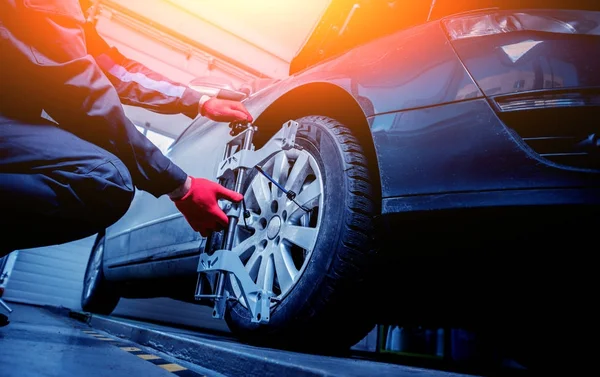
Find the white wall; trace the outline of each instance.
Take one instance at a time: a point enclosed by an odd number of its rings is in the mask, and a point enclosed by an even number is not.
[[[96,237],[91,237],[71,243],[50,247],[38,248],[19,251],[7,284],[4,298],[8,301],[41,305],[61,306],[77,310],[81,310],[80,299],[85,270],[93,242]]]
[[[195,15],[216,25],[264,49],[287,63],[289,63],[313,28],[321,14],[329,4],[330,0],[228,0],[221,1],[207,0],[162,0],[182,7]]]
[[[157,32],[152,28],[119,11],[103,6],[97,16],[97,30],[109,44],[118,48],[126,57],[138,61],[152,69],[176,81],[187,84],[194,78],[202,76],[213,76],[226,77],[237,85],[256,76],[247,73],[237,67],[223,64],[221,68],[217,65],[209,67],[209,63],[213,62],[211,55],[195,50],[191,45],[181,42],[165,34]]]
[[[247,28],[233,32],[214,22],[211,18],[215,18],[214,9],[212,17],[203,17],[197,6],[194,13],[181,6],[181,2],[161,0],[102,0],[102,4],[110,8],[130,11],[141,17],[151,20],[169,29],[206,47],[206,50],[212,50],[229,59],[236,61],[241,65],[248,65],[264,76],[281,78],[288,75],[289,61],[285,58],[271,51],[265,43],[258,44],[244,37],[253,33],[252,28]],[[196,5],[201,8],[211,9],[208,1],[188,1],[184,3],[188,8]],[[233,13],[225,14],[220,12],[222,18],[231,18]]]

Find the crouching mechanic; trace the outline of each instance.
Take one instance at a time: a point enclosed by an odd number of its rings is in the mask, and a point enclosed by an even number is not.
[[[227,225],[228,219],[216,202],[221,198],[239,203],[242,196],[211,181],[190,176],[157,149],[124,114],[122,103],[142,107],[160,113],[181,113],[193,118],[200,114],[216,121],[252,121],[252,117],[240,102],[203,97],[185,85],[173,81],[124,56],[100,37],[91,23],[86,22],[84,12],[78,0],[3,0],[0,4],[0,196],[3,235],[0,240],[0,257],[14,250],[59,244],[90,236],[101,231],[121,218],[129,208],[136,187],[158,197],[168,195],[193,228],[204,235]],[[44,110],[54,122],[41,117]]]

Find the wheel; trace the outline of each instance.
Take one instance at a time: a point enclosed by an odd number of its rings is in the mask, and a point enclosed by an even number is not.
[[[347,350],[363,338],[376,324],[372,317],[367,284],[375,253],[372,237],[372,221],[376,211],[376,201],[365,157],[357,140],[348,128],[332,119],[318,116],[300,118],[296,142],[302,148],[279,152],[261,167],[286,189],[296,193],[295,203],[255,168],[248,176],[244,190],[244,201],[250,216],[245,222],[240,220],[233,245],[254,282],[275,295],[276,300],[271,307],[269,323],[260,325],[252,322],[243,297],[229,302],[225,317],[230,330],[243,340],[273,346],[324,352],[335,352]],[[240,297],[240,291],[235,278],[230,279],[235,296]]]
[[[120,298],[113,287],[105,278],[103,272],[104,235],[99,235],[96,240],[92,249],[84,277],[84,281],[81,299],[81,306],[84,311],[100,314],[108,315],[114,310],[118,303]]]

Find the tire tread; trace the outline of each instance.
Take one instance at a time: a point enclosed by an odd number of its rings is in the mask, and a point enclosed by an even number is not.
[[[308,337],[321,334],[321,340],[328,339],[319,345],[322,349],[340,349],[349,348],[364,337],[375,324],[367,309],[357,315],[357,305],[360,301],[361,295],[369,293],[367,287],[362,285],[369,277],[369,266],[377,252],[372,237],[373,218],[376,212],[376,195],[368,168],[368,161],[358,140],[349,128],[333,119],[320,116],[311,116],[300,119],[309,122],[317,122],[330,128],[337,139],[342,151],[347,190],[346,199],[344,205],[347,210],[343,227],[340,237],[341,242],[328,272],[327,277],[314,298],[309,303],[312,313],[319,313],[321,327],[312,323],[312,329],[308,329]],[[353,325],[350,329],[341,318],[348,315],[352,311]],[[314,350],[315,343],[310,346]]]

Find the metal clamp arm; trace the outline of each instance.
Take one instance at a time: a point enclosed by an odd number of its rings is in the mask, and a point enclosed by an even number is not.
[[[215,241],[218,246],[210,249],[218,249],[213,252],[205,252],[201,254],[197,270],[199,274],[195,297],[199,299],[209,299],[214,301],[213,318],[222,318],[225,311],[227,301],[232,299],[236,300],[243,299],[252,317],[252,322],[259,323],[265,323],[269,321],[271,303],[274,299],[274,294],[256,285],[239,257],[241,246],[233,247],[238,222],[241,215],[245,218],[238,203],[224,204],[223,209],[229,219],[229,224],[222,237],[216,237]],[[289,150],[296,147],[295,141],[298,123],[294,121],[288,121],[282,127],[261,149],[255,151],[252,141],[256,127],[249,124],[240,125],[232,124],[232,138],[227,145],[224,155],[223,163],[219,167],[217,178],[221,181],[225,181],[227,177],[234,177],[234,191],[241,193],[244,182],[247,176],[247,169],[251,169],[262,164],[272,156],[284,150]],[[241,291],[239,298],[232,294],[232,278],[236,281]],[[204,278],[209,278],[210,293],[205,293]],[[295,195],[288,191],[289,196],[293,201]]]
[[[243,149],[226,158],[220,166],[217,173],[217,178],[222,178],[229,172],[240,168],[249,169],[262,164],[271,157],[282,150],[289,150],[295,147],[295,138],[298,127],[298,123],[294,121],[288,121],[283,126],[263,147],[258,150],[253,150]],[[237,136],[243,138],[243,133]]]
[[[252,322],[265,323],[269,321],[270,303],[270,298],[272,294],[260,288],[252,281],[247,270],[239,258],[238,254],[233,250],[217,250],[211,255],[201,254],[198,272],[223,272],[230,273],[237,281],[252,317]],[[218,298],[224,304],[228,297]]]

